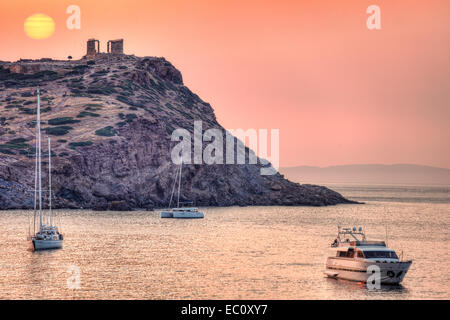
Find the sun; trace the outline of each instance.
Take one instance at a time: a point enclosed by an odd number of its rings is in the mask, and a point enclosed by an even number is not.
[[[39,40],[48,38],[54,33],[55,29],[55,24],[52,18],[44,14],[33,14],[26,19],[24,23],[24,31],[30,38]]]

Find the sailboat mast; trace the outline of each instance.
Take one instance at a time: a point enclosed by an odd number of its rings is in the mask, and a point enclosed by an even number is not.
[[[179,208],[180,196],[181,181],[182,165],[183,159],[181,156],[181,160],[179,174],[179,180],[178,193],[177,208]]]
[[[33,225],[33,234],[37,233],[36,232],[35,228],[36,226],[36,219],[37,199],[37,194],[38,174],[38,164],[37,145],[37,136],[36,134],[35,149],[35,175],[34,194],[34,206]]]
[[[51,141],[49,136],[48,138],[48,144],[49,162],[49,212],[50,222],[50,226],[53,226],[52,213],[52,187],[51,168]]]
[[[37,133],[38,143],[38,174],[39,200],[40,223],[40,229],[42,229],[42,192],[41,161],[41,139],[40,108],[40,94],[39,87],[37,91],[38,96],[37,101],[38,102],[37,107],[37,127],[38,135]]]

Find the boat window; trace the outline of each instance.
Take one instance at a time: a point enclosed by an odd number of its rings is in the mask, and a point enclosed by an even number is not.
[[[347,257],[349,258],[353,258],[355,253],[355,251],[353,250],[348,250],[347,253]]]
[[[394,251],[364,251],[364,254],[366,258],[387,258],[398,259],[398,257]]]
[[[337,254],[338,257],[346,257],[347,256],[347,252],[345,251],[338,251]]]
[[[360,258],[364,258],[364,255],[362,251],[358,251],[357,257]]]

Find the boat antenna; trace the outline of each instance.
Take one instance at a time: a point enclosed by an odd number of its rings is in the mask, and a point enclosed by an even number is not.
[[[385,237],[386,239],[385,238],[386,246],[388,246],[388,226],[386,223],[385,228]]]

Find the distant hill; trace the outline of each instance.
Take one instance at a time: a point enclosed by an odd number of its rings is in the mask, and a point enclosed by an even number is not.
[[[280,168],[280,173],[285,175],[285,177],[292,181],[302,183],[346,183],[369,184],[406,184],[429,185],[450,185],[450,169],[426,166],[407,164],[384,165],[378,164],[357,164],[355,165],[347,165],[323,167],[306,166],[288,167]]]

